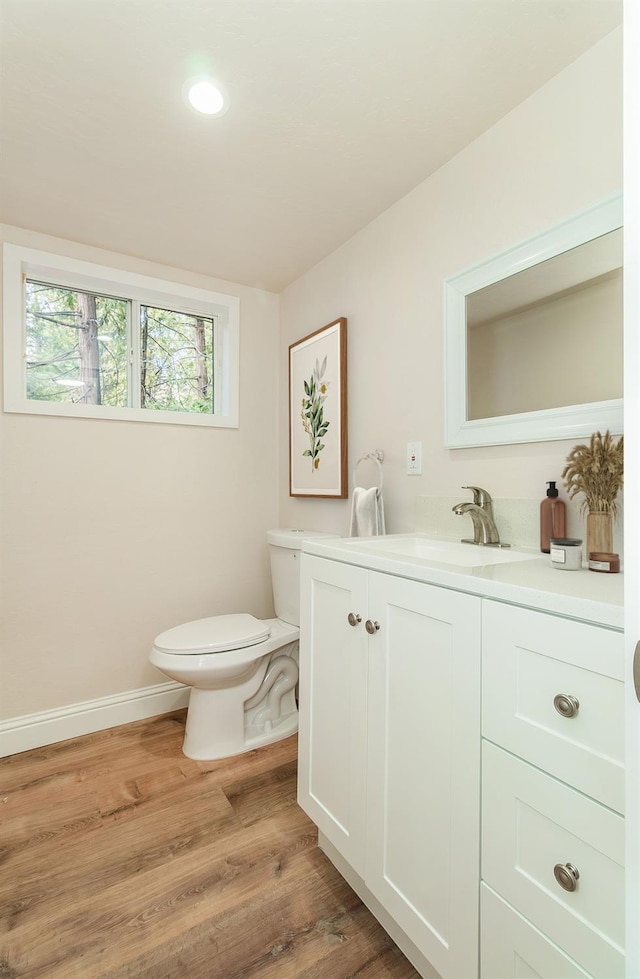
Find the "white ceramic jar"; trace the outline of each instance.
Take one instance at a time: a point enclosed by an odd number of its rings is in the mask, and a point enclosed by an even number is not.
[[[564,570],[579,570],[582,566],[582,540],[569,538],[554,538],[550,540],[550,555],[552,567]]]

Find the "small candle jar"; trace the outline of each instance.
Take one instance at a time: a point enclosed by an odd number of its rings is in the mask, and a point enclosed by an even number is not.
[[[582,566],[582,539],[560,538],[555,538],[550,540],[550,551],[551,565],[556,568],[563,570],[579,570]]]
[[[590,570],[602,573],[620,573],[620,559],[618,553],[606,552],[590,552],[588,565]]]

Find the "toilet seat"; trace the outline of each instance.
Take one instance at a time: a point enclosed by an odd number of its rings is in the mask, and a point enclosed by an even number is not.
[[[154,647],[161,652],[172,654],[199,655],[214,654],[249,647],[263,642],[270,636],[270,629],[267,623],[247,613],[216,616],[192,621],[172,628],[160,634],[155,640]]]

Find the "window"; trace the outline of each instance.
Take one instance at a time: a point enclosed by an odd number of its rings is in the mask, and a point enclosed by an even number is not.
[[[5,409],[9,411],[128,419],[232,427],[238,426],[238,299],[174,283],[5,244],[4,263]]]

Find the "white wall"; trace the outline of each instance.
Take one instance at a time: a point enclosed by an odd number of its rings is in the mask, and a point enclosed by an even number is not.
[[[0,225],[0,239],[240,296],[240,429],[233,430],[3,413],[0,420],[0,537],[3,646],[0,655],[0,717],[15,717],[167,682],[147,661],[151,641],[161,630],[190,619],[224,612],[249,611],[258,616],[273,615],[265,531],[277,523],[277,368],[278,296],[267,293]]]
[[[286,377],[288,344],[340,316],[348,317],[350,486],[352,465],[363,452],[378,448],[385,450],[385,495],[388,532],[404,532],[415,528],[415,505],[417,496],[467,496],[459,487],[470,482],[487,487],[494,497],[542,499],[548,479],[558,479],[571,443],[557,442],[458,450],[443,449],[442,328],[442,279],[500,252],[622,189],[622,152],[621,31],[617,31],[598,44],[346,244],[291,285],[281,296],[281,372]],[[347,533],[350,502],[291,499],[287,494],[288,453],[286,436],[280,443],[281,523]],[[405,476],[406,441],[423,441],[423,476]],[[282,433],[287,433],[287,396],[283,385],[280,402]]]

